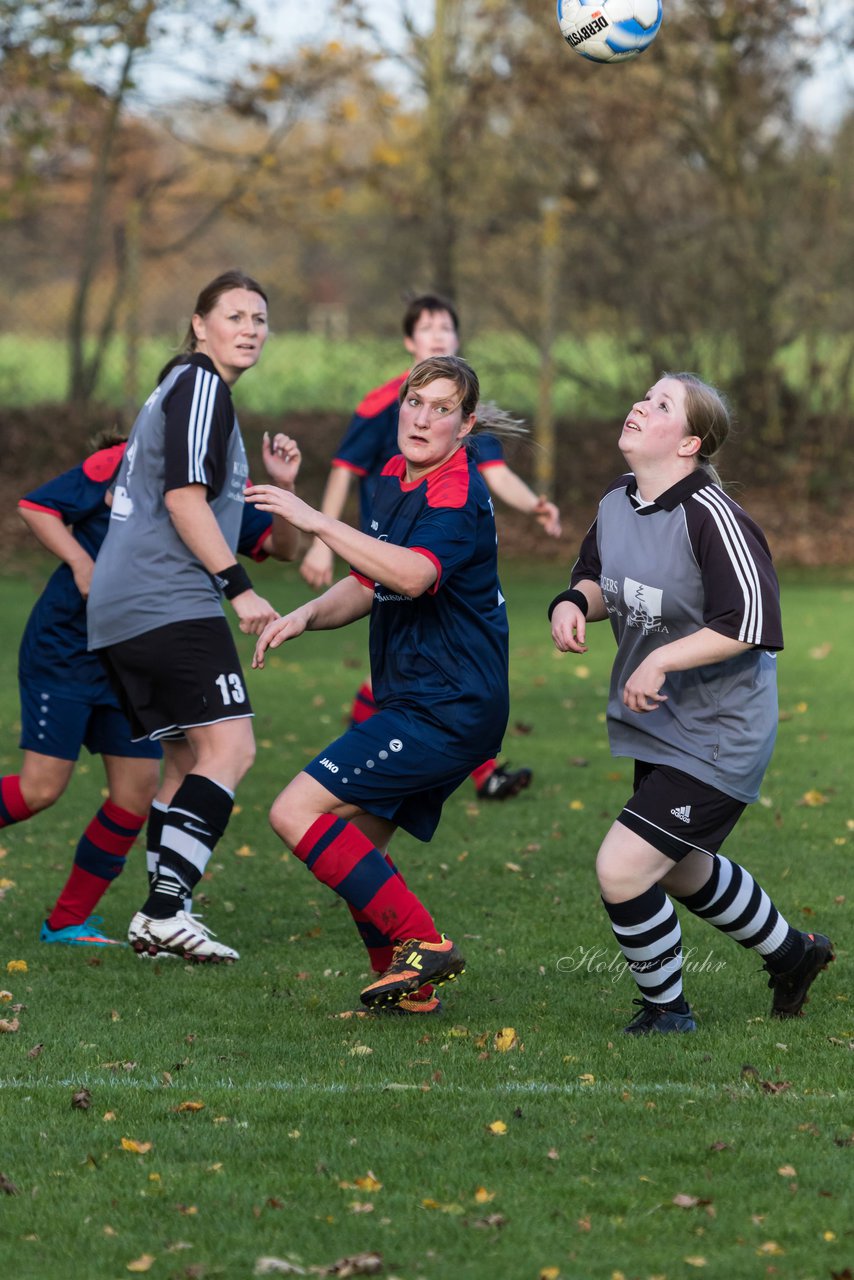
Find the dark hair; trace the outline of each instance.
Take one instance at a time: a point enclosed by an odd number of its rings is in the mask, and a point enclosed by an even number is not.
[[[208,283],[199,294],[194,307],[193,314],[205,317],[212,311],[223,294],[234,289],[242,289],[259,294],[267,303],[268,299],[266,292],[254,278],[237,269],[224,272]],[[180,351],[161,369],[158,379],[158,385],[173,368],[180,364],[186,363],[186,357],[197,349],[197,340],[191,319]]]
[[[416,324],[423,313],[433,314],[444,311],[450,315],[456,332],[459,333],[459,319],[454,305],[447,299],[437,294],[423,294],[412,298],[409,302],[403,317],[402,324],[404,335],[408,338],[412,338]]]
[[[95,452],[126,443],[130,432],[117,423],[112,426],[103,428],[90,438],[87,443],[88,450]]]
[[[454,383],[459,397],[455,406],[461,408],[464,417],[468,417],[476,411],[479,397],[479,383],[476,373],[466,361],[456,356],[434,356],[421,361],[413,367],[400,389],[399,400],[401,404],[411,390],[419,390],[440,379],[446,378]]]
[[[701,446],[697,456],[698,463],[708,471],[716,483],[720,485],[721,481],[712,460],[725,443],[732,425],[732,414],[728,403],[722,393],[695,374],[687,372],[662,373],[662,378],[670,378],[681,382],[685,389],[685,407],[687,423],[691,433],[701,439]]]

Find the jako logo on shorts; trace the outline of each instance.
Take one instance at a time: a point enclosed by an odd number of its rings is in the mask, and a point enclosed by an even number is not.
[[[329,760],[329,759],[325,757],[321,759],[320,764],[327,769],[335,774],[339,773],[339,767]]]

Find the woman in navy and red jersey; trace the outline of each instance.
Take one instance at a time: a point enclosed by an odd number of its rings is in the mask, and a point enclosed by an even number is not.
[[[103,932],[93,911],[111,882],[123,870],[128,853],[144,823],[158,788],[162,747],[148,740],[132,742],[130,728],[98,656],[87,651],[86,599],[95,559],[108,529],[110,489],[126,449],[126,439],[115,433],[105,433],[95,451],[78,465],[27,494],[19,503],[20,516],[40,543],[61,560],[31,612],[19,650],[22,761],[19,772],[0,778],[0,828],[20,823],[56,803],[68,786],[82,746],[103,757],[108,795],[79,840],[71,873],[41,930],[41,941],[69,945],[122,946]],[[256,561],[276,553],[270,518],[245,505],[239,551]],[[284,437],[277,437],[272,447],[265,442],[265,465],[272,476],[283,475],[276,462]]]
[[[342,517],[353,478],[358,480],[361,530],[369,532],[369,517],[379,479],[388,460],[398,453],[397,438],[401,388],[409,375],[408,370],[370,392],[358,406],[333,457],[320,508],[323,514],[338,520]],[[487,405],[478,409],[479,431],[469,446],[491,495],[521,513],[533,516],[548,536],[556,538],[562,533],[558,507],[543,495],[536,495],[506,461],[500,439],[485,424]],[[451,302],[437,294],[422,294],[410,300],[403,317],[404,345],[411,358],[411,367],[432,356],[456,356],[460,344],[458,314]],[[512,769],[492,758],[480,762],[471,775],[479,799],[502,800],[515,796],[530,784],[533,772],[528,768]],[[314,590],[331,585],[335,554],[317,537],[311,541],[299,571]],[[377,711],[369,679],[357,690],[351,713],[352,722],[359,723]]]
[[[400,453],[386,464],[378,481],[367,533],[361,533],[271,486],[249,487],[246,498],[320,539],[351,564],[351,573],[320,596],[268,625],[258,640],[253,666],[262,666],[265,652],[308,631],[335,628],[370,614],[371,672],[378,713],[349,729],[306,766],[279,795],[270,812],[273,829],[320,881],[344,898],[368,950],[375,978],[361,993],[362,1003],[372,1009],[408,1014],[435,1013],[440,1006],[431,988],[462,973],[465,961],[454,943],[439,932],[428,910],[408,886],[386,853],[396,828],[429,842],[438,824],[444,802],[482,760],[484,751],[498,752],[508,717],[508,625],[498,574],[494,517],[489,493],[466,443],[476,420],[479,385],[472,368],[457,357],[434,357],[417,364],[402,386],[398,441]]]

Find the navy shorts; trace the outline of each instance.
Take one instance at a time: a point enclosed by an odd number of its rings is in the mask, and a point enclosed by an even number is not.
[[[184,739],[186,729],[253,716],[234,640],[225,617],[220,616],[171,623],[98,651],[129,720],[134,740],[147,736],[153,740]]]
[[[306,772],[340,800],[354,805],[368,813],[389,820],[422,842],[430,841],[438,825],[444,802],[482,761],[481,756],[467,760],[448,754],[445,744],[438,739],[435,726],[413,715],[390,709],[383,710],[343,734],[304,767]]]
[[[745,809],[745,804],[684,772],[668,766],[636,761],[634,781],[635,792],[616,819],[669,858],[679,861],[694,848],[712,854],[717,852]]]
[[[44,691],[39,682],[20,676],[21,723],[20,748],[67,761],[77,761],[82,745],[91,753],[128,758],[160,759],[163,750],[151,741],[133,742],[128,718],[111,702],[88,702],[69,699],[55,693]]]

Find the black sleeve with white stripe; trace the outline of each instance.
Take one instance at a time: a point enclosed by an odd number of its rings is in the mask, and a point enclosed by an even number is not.
[[[194,484],[205,484],[212,495],[218,495],[227,479],[226,469],[229,438],[234,425],[234,413],[229,389],[218,375],[206,367],[189,365],[170,391],[164,404],[165,432],[164,448],[165,458],[164,492]]]
[[[697,491],[684,503],[691,546],[701,572],[704,592],[704,622],[709,628],[729,637],[763,649],[778,650],[783,647],[779,586],[764,533],[747,513],[718,487],[710,484]]]

